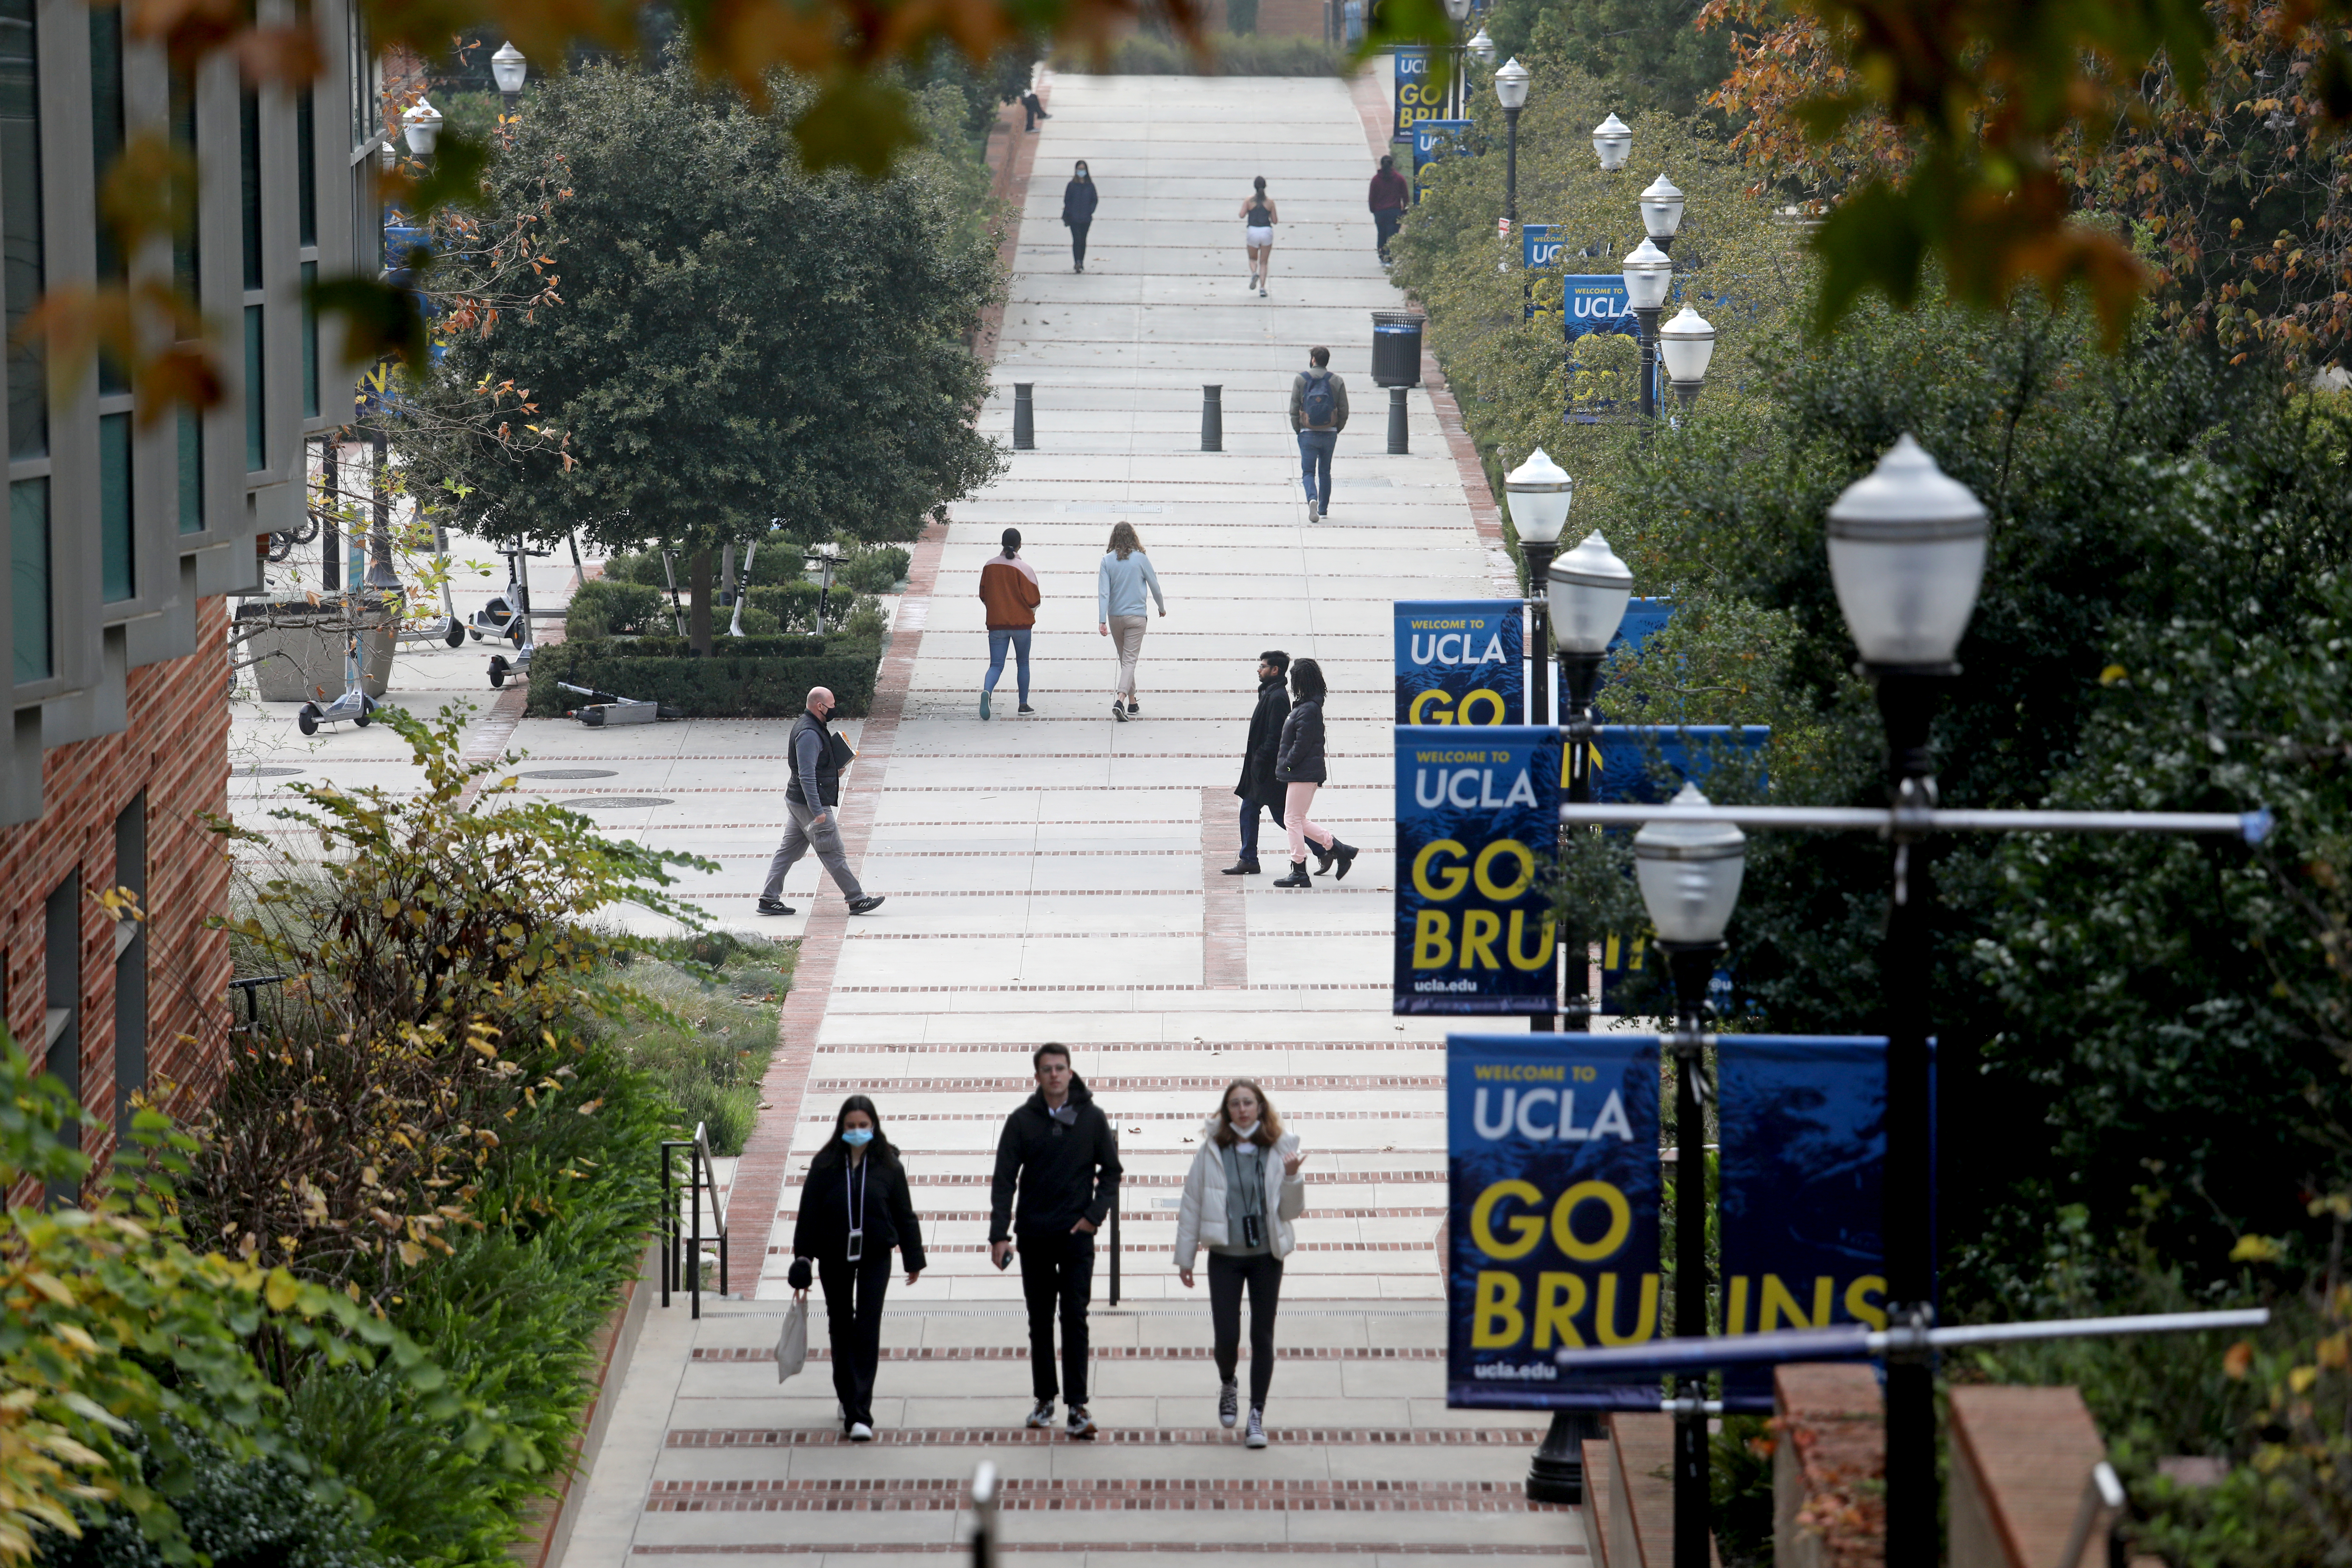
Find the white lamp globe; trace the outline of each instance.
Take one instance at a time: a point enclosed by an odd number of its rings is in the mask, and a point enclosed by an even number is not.
[[[1670,238],[1677,233],[1684,215],[1685,195],[1661,174],[1653,184],[1643,192],[1638,199],[1647,235],[1654,238]]]
[[[1469,16],[1473,0],[1444,0],[1444,7],[1449,19],[1458,25]]]
[[[1570,508],[1574,480],[1538,447],[1518,467],[1506,476],[1505,486],[1512,523],[1522,543],[1555,545],[1562,531]]]
[[[1471,54],[1486,66],[1493,67],[1497,51],[1496,47],[1483,24],[1465,47]]]
[[[1622,168],[1629,157],[1633,137],[1630,130],[1613,111],[1592,132],[1592,143],[1602,171],[1612,172]]]
[[[1649,239],[1645,238],[1621,262],[1621,270],[1626,287],[1629,306],[1636,310],[1654,310],[1662,308],[1671,285],[1672,265],[1670,258]]]
[[[1633,586],[1630,569],[1616,556],[1597,530],[1574,549],[1554,559],[1549,573],[1548,597],[1556,649],[1564,654],[1601,655],[1619,630]]]
[[[511,95],[520,93],[526,80],[528,69],[527,58],[509,40],[490,58],[490,68],[498,89],[501,94]]]
[[[1687,304],[1677,315],[1660,328],[1661,350],[1670,380],[1679,384],[1695,384],[1704,381],[1715,347],[1716,329]]]
[[[1980,590],[1988,543],[1987,512],[1971,490],[1943,474],[1929,455],[1906,433],[1883,457],[1874,471],[1847,488],[1828,510],[1828,561],[1841,609],[1866,664],[1946,667],[1953,661]]]
[[[402,118],[405,139],[412,153],[421,157],[431,155],[445,117],[426,99],[422,99],[404,111]]]
[[[1530,72],[1514,58],[1496,70],[1494,86],[1498,101],[1505,110],[1517,110],[1523,108],[1528,97]]]
[[[1744,872],[1745,836],[1734,824],[1675,818],[1677,809],[1692,813],[1711,804],[1694,784],[1685,783],[1661,816],[1654,817],[1637,835],[1633,843],[1637,882],[1652,922],[1663,942],[1707,945],[1720,942],[1738,900]]]

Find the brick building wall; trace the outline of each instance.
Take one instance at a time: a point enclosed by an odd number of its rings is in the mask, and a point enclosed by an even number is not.
[[[227,910],[230,858],[203,817],[226,816],[228,675],[221,656],[228,615],[224,599],[215,595],[198,601],[197,653],[132,669],[127,677],[128,724],[123,731],[47,751],[40,818],[0,829],[0,1000],[11,1035],[37,1059],[42,1058],[51,1007],[70,995],[77,1048],[68,1063],[85,1107],[101,1124],[85,1131],[83,1149],[101,1160],[110,1153],[126,1106],[117,1089],[173,1086],[160,1107],[184,1121],[209,1097],[225,1062],[230,1014],[224,995],[233,970],[226,934],[209,923]],[[128,959],[145,974],[143,1075],[135,1039],[118,1075],[118,934],[100,891],[144,880],[147,921]],[[71,940],[79,973],[51,976],[52,900],[63,887],[72,891]],[[143,792],[144,866],[125,866],[118,861],[118,829]]]

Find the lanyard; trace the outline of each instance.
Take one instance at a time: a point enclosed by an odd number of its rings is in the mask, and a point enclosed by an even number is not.
[[[866,1198],[870,1186],[870,1175],[865,1171],[865,1162],[861,1160],[849,1163],[845,1179],[845,1206],[849,1226],[848,1256],[850,1261],[862,1261],[864,1220]]]

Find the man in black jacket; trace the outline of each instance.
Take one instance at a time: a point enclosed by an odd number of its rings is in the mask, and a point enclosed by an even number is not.
[[[1246,741],[1241,776],[1234,792],[1241,801],[1239,857],[1236,864],[1224,869],[1224,875],[1255,875],[1260,872],[1257,850],[1261,811],[1272,811],[1278,829],[1282,825],[1284,789],[1275,779],[1275,767],[1282,727],[1290,707],[1286,684],[1290,658],[1281,650],[1263,652],[1257,669],[1258,693]]]
[[[883,897],[866,894],[849,867],[838,828],[840,768],[854,753],[826,725],[836,700],[830,689],[818,686],[808,692],[804,710],[788,733],[789,781],[787,790],[788,822],[756,907],[761,915],[789,915],[795,911],[782,900],[782,882],[792,868],[811,847],[847,900],[850,913],[863,915],[884,902]]]
[[[1121,1168],[1111,1125],[1073,1070],[1066,1047],[1047,1042],[1032,1057],[1038,1090],[1009,1117],[998,1146],[993,1180],[990,1239],[992,1262],[1002,1268],[1015,1236],[1029,1319],[1034,1406],[1025,1424],[1032,1428],[1050,1427],[1055,1398],[1066,1390],[1068,1403],[1066,1431],[1071,1438],[1091,1439],[1097,1429],[1087,1410],[1087,1324],[1096,1233],[1115,1204]],[[1062,1334],[1062,1384],[1057,1387],[1055,1364],[1055,1316],[1058,1306]]]

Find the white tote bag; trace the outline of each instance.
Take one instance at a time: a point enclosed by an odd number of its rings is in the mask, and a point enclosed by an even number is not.
[[[784,1317],[782,1331],[776,1350],[777,1376],[780,1384],[800,1373],[806,1363],[808,1309],[807,1301],[803,1299],[793,1301]]]

